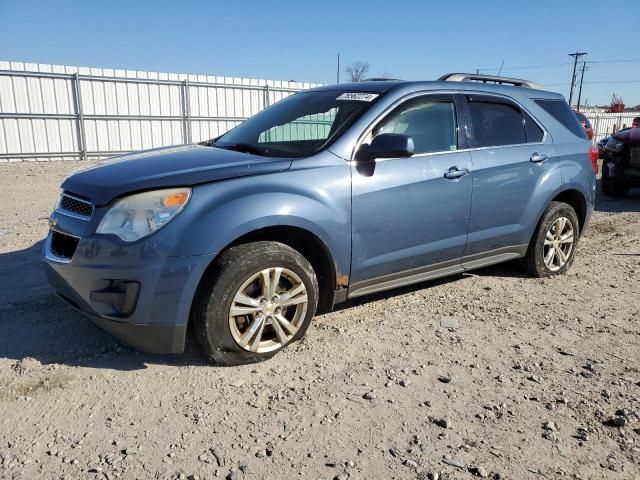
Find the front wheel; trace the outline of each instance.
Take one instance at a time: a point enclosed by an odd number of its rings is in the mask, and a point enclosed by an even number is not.
[[[318,300],[318,283],[312,266],[300,253],[284,244],[273,242],[252,242],[231,248],[222,254],[198,292],[192,311],[192,319],[199,342],[205,353],[218,364],[231,365],[251,363],[269,358],[286,346],[302,337],[315,313]]]
[[[561,274],[567,271],[573,263],[576,247],[579,236],[579,222],[575,211],[570,205],[560,202],[551,202],[543,214],[533,236],[524,259],[524,267],[531,276],[543,277]]]

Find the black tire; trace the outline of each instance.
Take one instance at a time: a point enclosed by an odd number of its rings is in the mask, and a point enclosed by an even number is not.
[[[555,201],[550,203],[544,212],[538,225],[535,230],[531,240],[526,254],[523,260],[523,266],[528,274],[535,277],[546,277],[565,273],[571,266],[574,260],[575,253],[580,233],[580,228],[577,215],[573,207],[565,203]],[[560,217],[566,218],[571,224],[573,231],[573,243],[567,259],[563,266],[557,270],[552,270],[545,265],[544,256],[544,244],[547,233],[553,225]]]
[[[604,160],[602,167],[601,185],[601,189],[604,195],[611,197],[624,197],[628,192],[630,188],[626,186],[622,185],[617,181],[615,176],[610,178],[609,173],[608,162]]]
[[[319,287],[315,273],[311,265],[299,252],[284,244],[275,242],[260,241],[235,246],[222,253],[209,270],[196,295],[191,313],[191,319],[196,337],[205,354],[217,364],[228,366],[259,362],[270,358],[287,345],[298,340],[304,335],[317,308]],[[282,267],[296,274],[304,285],[308,299],[306,313],[300,319],[298,331],[286,345],[268,352],[251,352],[241,347],[232,334],[229,317],[232,302],[236,294],[243,284],[255,274],[265,269]]]

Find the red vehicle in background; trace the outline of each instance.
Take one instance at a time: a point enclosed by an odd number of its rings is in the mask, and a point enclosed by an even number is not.
[[[591,125],[589,121],[585,115],[579,112],[575,111],[574,112],[574,113],[576,117],[584,129],[590,141],[593,137],[593,130]]]

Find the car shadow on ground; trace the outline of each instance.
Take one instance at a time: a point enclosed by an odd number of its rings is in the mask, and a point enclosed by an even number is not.
[[[212,365],[210,361],[204,356],[192,335],[188,333],[185,353],[174,355],[156,355],[135,351],[97,327],[59,299],[46,281],[43,269],[42,254],[43,241],[41,241],[26,249],[0,254],[0,358],[19,361],[25,358],[33,358],[44,364],[61,364],[91,368],[129,371],[146,368],[150,364],[157,364],[179,366]],[[460,280],[463,274],[416,284],[351,300],[336,308],[340,310]]]
[[[596,201],[595,210],[601,212],[615,213],[628,212],[640,212],[640,188],[636,189],[631,189],[628,194],[623,197],[618,198],[614,197],[608,197],[602,193],[601,180],[598,178],[596,189]]]
[[[437,279],[429,280],[380,292],[373,293],[352,299],[338,305],[330,312],[326,313],[322,315],[329,315],[333,312],[344,310],[369,303],[388,299],[394,297],[412,293],[418,291],[427,289],[441,285],[448,284],[462,280],[467,274],[455,274],[453,275]]]
[[[53,363],[120,370],[134,370],[146,368],[148,364],[182,365],[205,365],[209,363],[189,336],[185,353],[180,355],[156,355],[137,352],[110,336],[58,299],[44,277],[42,258],[42,240],[27,249],[0,254],[0,357],[18,361],[27,357],[33,358],[44,364]]]

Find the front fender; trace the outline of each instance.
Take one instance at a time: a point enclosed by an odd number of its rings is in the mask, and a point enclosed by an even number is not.
[[[347,162],[342,162],[323,168],[293,170],[276,174],[248,177],[194,187],[189,204],[180,215],[147,241],[166,256],[216,255],[232,242],[250,232],[267,227],[278,226],[298,227],[314,234],[328,247],[334,258],[338,271],[348,275],[350,260],[350,172]]]

